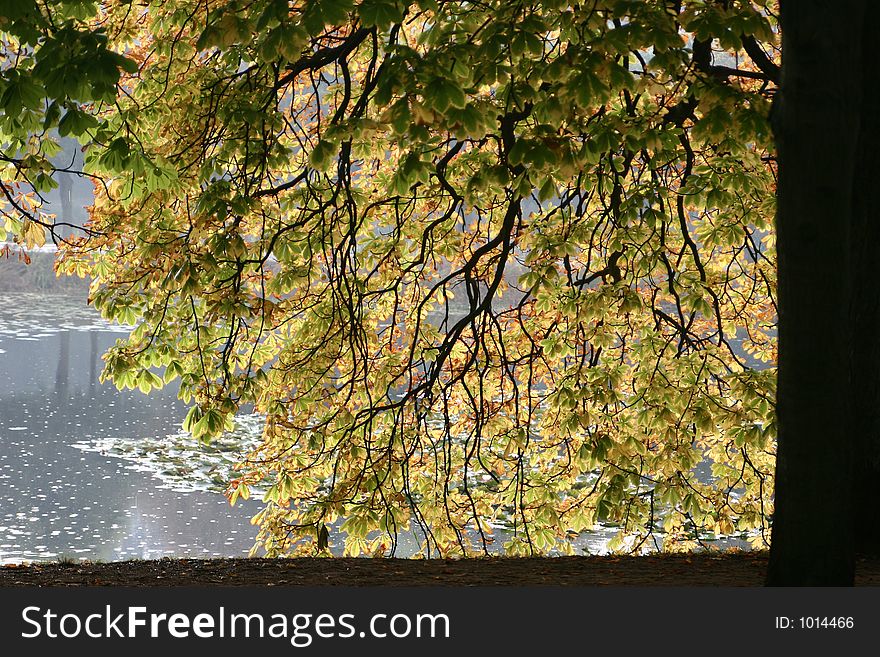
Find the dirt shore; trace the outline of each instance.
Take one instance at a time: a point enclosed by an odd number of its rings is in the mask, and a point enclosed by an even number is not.
[[[185,559],[140,560],[100,563],[39,563],[0,567],[0,586],[378,586],[762,586],[766,574],[767,552],[729,553],[673,554],[669,555],[541,558],[490,558],[451,560],[367,559],[360,558],[234,559],[189,560]],[[880,586],[880,560],[860,560],[857,566],[857,586]]]

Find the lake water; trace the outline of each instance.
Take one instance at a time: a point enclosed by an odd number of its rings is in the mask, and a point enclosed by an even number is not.
[[[120,391],[98,380],[102,364],[99,356],[124,332],[106,323],[85,305],[84,298],[19,294],[6,294],[0,314],[0,563],[56,559],[61,557],[115,560],[131,558],[243,556],[251,549],[255,529],[248,521],[260,506],[253,501],[230,508],[223,496],[195,483],[175,481],[173,458],[165,472],[156,464],[133,458],[120,458],[126,445],[140,444],[148,448],[177,433],[184,409],[172,388],[148,396],[136,391]]]

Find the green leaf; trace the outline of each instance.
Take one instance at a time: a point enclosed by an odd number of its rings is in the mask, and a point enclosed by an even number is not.
[[[540,187],[539,194],[539,201],[543,202],[552,199],[558,195],[558,191],[554,182],[551,178],[547,178]]]
[[[305,28],[299,25],[288,24],[274,31],[278,36],[276,51],[279,55],[289,61],[295,61],[303,54],[303,50],[309,40],[308,33]]]
[[[329,141],[321,140],[314,148],[310,155],[310,163],[312,167],[319,171],[328,171],[331,167],[335,159],[337,152],[337,145]]]
[[[32,182],[35,190],[41,193],[46,193],[56,188],[58,184],[51,175],[49,175],[44,172],[39,172]]]
[[[133,74],[138,73],[139,67],[136,61],[126,56],[115,53],[110,53],[113,61],[120,68],[127,73]]]
[[[463,90],[454,81],[444,78],[436,77],[430,81],[424,90],[424,96],[426,104],[438,112],[443,113],[451,107],[462,109],[467,105],[467,99]]]
[[[183,430],[193,434],[196,425],[201,419],[203,415],[202,409],[198,406],[193,406],[188,412],[182,425]]]
[[[392,24],[401,22],[403,19],[403,10],[397,3],[389,0],[366,0],[358,6],[358,13],[365,27],[375,26],[383,30],[388,28]]]
[[[77,136],[82,135],[88,130],[97,127],[99,123],[98,119],[76,108],[70,108],[64,115],[58,125],[58,131],[60,136],[64,136],[73,135]]]

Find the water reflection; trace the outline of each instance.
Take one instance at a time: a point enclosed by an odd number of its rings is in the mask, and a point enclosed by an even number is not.
[[[60,332],[60,348],[55,383],[55,390],[58,395],[66,394],[67,389],[70,364],[70,330],[65,330]]]
[[[125,438],[141,441],[176,433],[184,409],[171,388],[147,396],[135,391],[117,391],[112,385],[99,383],[101,363],[99,356],[122,334],[86,307],[83,299],[22,294],[6,297],[0,313],[0,372],[4,378],[0,394],[0,562],[49,559],[65,556],[107,560],[169,556],[243,556],[250,550],[254,528],[248,523],[258,506],[246,503],[231,508],[219,494],[195,490],[182,491],[160,487],[161,481],[127,462],[96,451],[77,449],[74,444]]]

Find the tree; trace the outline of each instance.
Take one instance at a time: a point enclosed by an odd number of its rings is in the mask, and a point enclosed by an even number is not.
[[[72,172],[72,162],[57,167],[50,159],[60,153],[59,137],[82,135],[101,124],[94,113],[115,100],[121,69],[136,72],[135,62],[108,47],[108,39],[101,26],[93,23],[96,10],[94,3],[84,0],[56,0],[39,4],[32,0],[10,0],[0,3],[0,24],[2,63],[0,70],[0,161],[3,165],[0,175],[0,243],[10,238],[27,247],[42,246],[49,236],[55,242],[63,239],[58,229],[72,226],[45,211],[43,194],[58,186],[58,172]]]
[[[874,2],[837,3],[833,10],[819,2],[783,3],[784,77],[776,124],[779,146],[779,364],[779,457],[769,583],[779,585],[852,585],[855,553],[877,555],[880,546],[876,517],[880,468],[878,432],[878,355],[875,337],[880,326],[877,295],[870,278],[876,267],[877,221],[870,189],[878,177],[876,161],[878,91],[868,58],[875,36],[878,15]],[[821,518],[823,532],[812,530],[816,518]]]
[[[106,374],[120,385],[149,390],[179,378],[181,397],[193,404],[184,426],[206,441],[231,425],[236,410],[250,404],[266,418],[262,444],[229,487],[231,501],[262,485],[266,507],[257,517],[260,543],[269,555],[324,549],[344,535],[346,552],[380,554],[394,549],[400,530],[418,528],[427,555],[486,551],[498,524],[510,529],[509,553],[571,551],[570,535],[601,522],[621,527],[616,547],[686,549],[711,537],[746,530],[759,545],[768,540],[774,458],[775,174],[768,114],[778,75],[774,8],[766,2],[725,1],[459,2],[372,0],[174,2],[103,2],[99,19],[114,47],[139,65],[120,80],[121,94],[89,132],[86,170],[104,180],[91,215],[91,236],[62,251],[60,268],[94,277],[90,300],[108,317],[138,326],[106,356]]]

